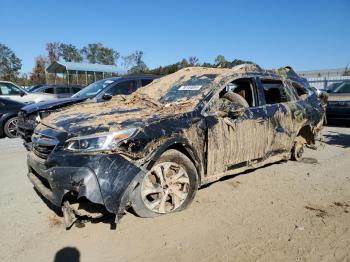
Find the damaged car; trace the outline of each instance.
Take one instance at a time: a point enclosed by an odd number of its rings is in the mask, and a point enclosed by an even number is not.
[[[74,104],[83,103],[97,103],[110,100],[113,96],[122,94],[125,95],[131,94],[139,88],[148,84],[159,76],[154,75],[132,75],[130,76],[114,77],[102,79],[90,84],[76,93],[71,97],[59,99],[55,99],[50,101],[29,105],[21,109],[18,114],[18,124],[17,126],[18,132],[24,141],[24,145],[28,150],[31,146],[31,139],[34,129],[41,120],[50,114],[55,111]]]
[[[131,207],[138,216],[145,217],[153,217],[183,210],[190,205],[197,191],[201,186],[216,181],[225,176],[239,173],[278,161],[292,159],[301,160],[304,146],[315,144],[315,137],[321,128],[324,111],[318,100],[310,100],[299,94],[293,86],[295,82],[279,75],[263,70],[255,64],[238,66],[231,69],[192,67],[182,69],[170,75],[158,79],[128,96],[119,95],[104,103],[74,105],[49,115],[36,128],[32,137],[33,145],[28,155],[28,177],[38,192],[56,206],[62,208],[66,227],[71,226],[84,209],[88,213],[86,206],[100,207],[116,215],[116,223],[121,218],[127,208]],[[303,86],[299,85],[302,94],[308,92]]]

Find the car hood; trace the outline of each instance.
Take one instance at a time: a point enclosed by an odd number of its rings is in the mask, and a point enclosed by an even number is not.
[[[329,101],[350,101],[350,93],[329,93],[328,100]]]
[[[110,102],[94,103],[86,103],[72,106],[68,108],[53,113],[42,120],[42,124],[58,130],[64,131],[73,135],[88,135],[103,132],[111,132],[127,128],[145,126],[151,122],[192,111],[193,107],[193,100],[184,101],[180,103],[164,104],[157,103],[145,96],[116,96]]]
[[[40,93],[36,94],[32,93],[27,93],[26,95],[22,97],[25,102],[30,102],[39,103],[39,102],[51,100],[56,99],[56,96],[51,94]]]
[[[21,109],[27,114],[32,114],[32,113],[44,110],[52,110],[60,108],[67,106],[84,101],[87,98],[76,98],[68,97],[70,98],[56,99],[37,103],[28,105]]]

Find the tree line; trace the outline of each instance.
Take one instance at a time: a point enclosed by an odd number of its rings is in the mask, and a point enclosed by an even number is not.
[[[143,51],[137,50],[133,53],[123,56],[115,49],[105,46],[101,43],[95,43],[89,44],[79,49],[71,43],[50,42],[46,44],[47,54],[38,56],[35,60],[35,65],[31,73],[21,75],[20,72],[22,65],[21,61],[11,49],[5,45],[0,43],[0,79],[12,81],[16,82],[20,85],[28,85],[41,84],[46,82],[46,73],[45,68],[53,62],[62,60],[66,62],[84,62],[108,65],[118,65],[124,68],[128,74],[148,74],[165,75],[173,73],[183,68],[194,66],[213,67],[229,68],[244,63],[251,63],[253,62],[237,59],[229,61],[222,55],[218,55],[213,63],[203,62],[201,64],[196,56],[191,56],[173,64],[158,67],[150,70],[143,60]]]

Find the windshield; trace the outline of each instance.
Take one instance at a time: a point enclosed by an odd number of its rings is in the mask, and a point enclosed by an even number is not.
[[[332,93],[350,93],[350,82],[342,82],[342,83],[336,86],[331,89],[328,90]]]
[[[326,89],[327,91],[331,91],[330,92],[341,84],[341,82],[335,82],[337,83],[333,83],[327,86]]]
[[[115,79],[107,79],[103,80],[100,80],[93,83],[87,86],[80,91],[73,95],[72,97],[83,98],[93,98],[108,86],[116,81]]]
[[[221,69],[207,68],[195,67],[193,68],[185,68],[174,73],[155,80],[145,88],[141,88],[135,92],[135,95],[140,94],[146,95],[154,100],[163,104],[182,102],[186,101],[190,99],[199,101],[209,93],[212,89],[212,84],[222,78],[226,74],[233,71],[229,69]]]
[[[38,90],[40,88],[46,86],[46,85],[41,84],[39,85],[33,86],[30,88],[29,88],[28,92],[34,92]]]

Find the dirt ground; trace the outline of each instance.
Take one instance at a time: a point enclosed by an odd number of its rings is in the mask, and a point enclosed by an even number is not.
[[[320,147],[317,151],[307,150],[304,156],[310,158],[300,163],[289,161],[272,165],[247,173],[225,179],[201,189],[189,209],[176,214],[150,219],[141,219],[128,212],[114,230],[109,220],[89,222],[82,228],[74,227],[67,231],[63,227],[61,218],[56,216],[38,196],[26,176],[26,153],[18,139],[13,140],[5,139],[0,140],[0,207],[1,211],[0,226],[0,261],[350,261],[350,128],[342,127],[327,127],[324,132],[327,143]],[[319,162],[313,164],[315,158]]]

